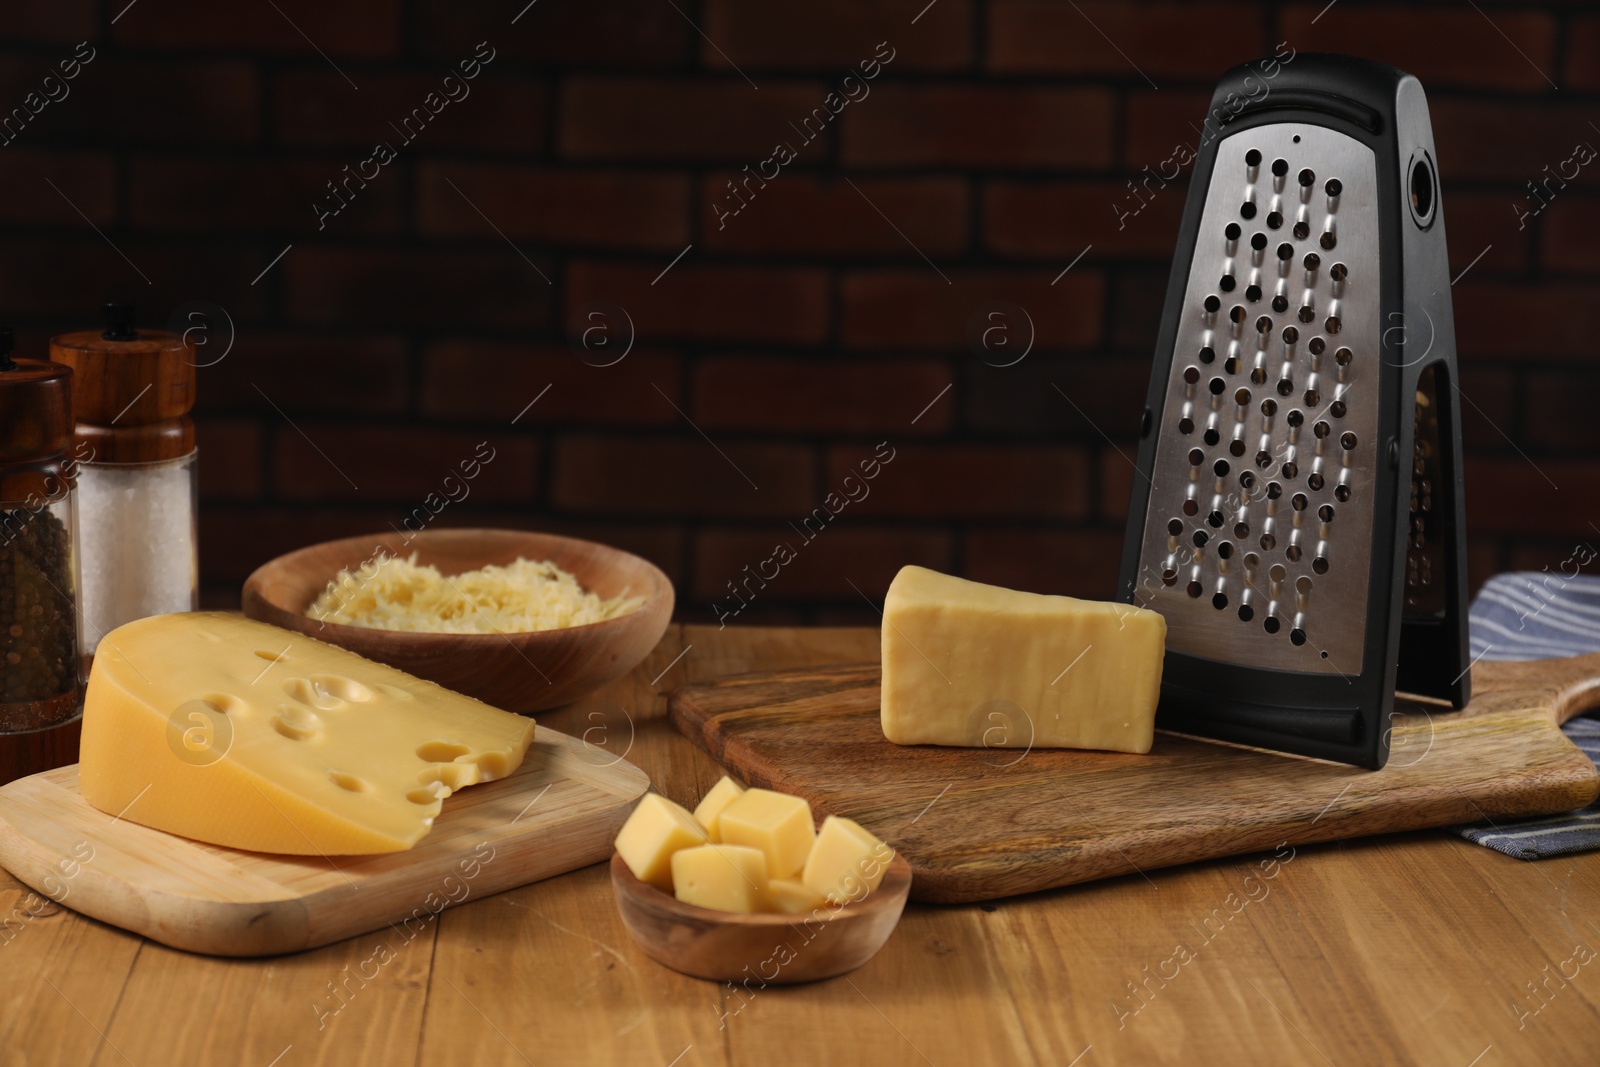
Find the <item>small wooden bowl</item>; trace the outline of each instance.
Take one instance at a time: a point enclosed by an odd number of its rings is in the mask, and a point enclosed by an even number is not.
[[[861,966],[880,950],[894,929],[904,909],[912,878],[909,863],[896,853],[880,885],[865,900],[836,909],[826,905],[809,915],[727,913],[680,902],[674,896],[636,878],[618,854],[614,854],[609,868],[621,920],[647,955],[663,965],[691,977],[750,984],[748,988],[809,982],[843,975]]]
[[[657,645],[670,621],[674,604],[673,584],[656,566],[634,555],[596,543],[554,535],[495,529],[426,530],[407,539],[394,533],[356,537],[310,546],[277,558],[257,569],[244,584],[241,606],[248,617],[302,633],[429,680],[504,710],[526,713],[564,705],[611,682],[633,669]],[[382,549],[403,558],[415,553],[418,564],[435,566],[447,576],[491,565],[506,565],[520,558],[552,562],[574,574],[584,588],[606,599],[627,591],[646,600],[636,611],[602,622],[556,630],[499,634],[420,633],[373,629],[321,621],[304,614],[342,569],[356,570]]]

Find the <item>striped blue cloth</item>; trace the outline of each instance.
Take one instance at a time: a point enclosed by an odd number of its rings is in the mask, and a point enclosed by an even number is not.
[[[1510,572],[1493,577],[1480,591],[1470,608],[1471,661],[1549,659],[1600,651],[1600,577],[1544,572]],[[1479,824],[1454,828],[1462,837],[1513,857],[1530,860],[1600,848],[1600,803],[1553,817]],[[1584,716],[1569,720],[1562,730],[1592,760],[1600,766],[1600,718]]]

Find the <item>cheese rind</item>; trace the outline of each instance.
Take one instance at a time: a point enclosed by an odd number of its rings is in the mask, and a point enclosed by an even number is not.
[[[706,830],[712,843],[720,843],[719,818],[723,810],[743,793],[745,789],[725,775],[702,799],[693,811],[694,817]]]
[[[786,878],[797,874],[803,866],[815,840],[815,829],[809,805],[803,798],[758,788],[747,790],[724,808],[719,817],[719,831],[724,843],[758,848],[765,854],[772,877]]]
[[[812,893],[836,904],[859,901],[880,885],[893,853],[887,846],[853,820],[830,815],[825,820],[803,870],[801,880]]]
[[[765,855],[758,849],[738,845],[708,844],[676,851],[671,858],[672,876],[675,898],[682,902],[725,912],[752,913],[765,910],[768,867]]]
[[[893,743],[1006,748],[1087,748],[1142,753],[1150,751],[1162,671],[1166,623],[1161,614],[1132,606],[1013,591],[909,566],[898,572],[886,595],[881,639],[883,672],[881,720],[885,737]]]
[[[686,809],[659,794],[650,793],[643,797],[622,827],[615,841],[617,851],[636,877],[667,892],[673,892],[672,857],[677,851],[706,844],[707,832]]]
[[[459,788],[507,776],[520,765],[536,731],[533,722],[296,633],[223,613],[186,613],[146,618],[117,628],[101,639],[86,689],[78,774],[82,795],[95,808],[140,824],[213,844],[264,852],[313,855],[365,854],[408,850],[428,832],[444,798]]]

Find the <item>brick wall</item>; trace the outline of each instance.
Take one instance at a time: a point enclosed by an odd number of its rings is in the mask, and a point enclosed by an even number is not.
[[[1442,171],[1464,379],[1473,583],[1502,567],[1557,567],[1580,541],[1600,539],[1597,331],[1583,317],[1599,297],[1600,165],[1588,166],[1523,225],[1527,186],[1600,137],[1600,15],[1580,3],[1292,4],[987,0],[442,0],[207,3],[191,0],[18,0],[0,17],[0,108],[52,96],[0,146],[0,303],[29,355],[114,295],[132,294],[153,326],[194,300],[224,308],[235,329],[227,356],[201,373],[206,600],[226,605],[254,565],[302,543],[398,524],[483,439],[497,450],[467,497],[433,521],[547,528],[611,541],[657,560],[678,583],[684,615],[705,619],[728,581],[767,557],[884,440],[895,458],[740,616],[741,620],[864,621],[897,566],[911,561],[1032,589],[1110,595],[1138,418],[1183,191],[1176,183],[1118,225],[1125,181],[1187,142],[1218,73],[1275,45],[1364,53],[1416,72],[1429,89]],[[972,318],[997,302],[1028,310],[1037,342],[1017,366],[991,367],[972,353]],[[848,72],[877,57],[877,76],[813,140],[799,128]],[[773,180],[748,182],[781,141],[796,148]],[[444,82],[477,54],[476,78]],[[395,146],[394,159],[369,162],[380,140]]]

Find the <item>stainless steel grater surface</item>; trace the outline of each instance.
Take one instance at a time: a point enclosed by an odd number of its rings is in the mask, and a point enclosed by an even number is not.
[[[1185,295],[1161,414],[1139,564],[1138,602],[1167,616],[1169,649],[1261,667],[1337,673],[1361,672],[1373,517],[1371,488],[1378,443],[1377,365],[1379,350],[1377,177],[1373,152],[1354,138],[1311,124],[1282,123],[1228,136],[1219,143]]]
[[[1469,693],[1457,374],[1444,225],[1427,104],[1416,78],[1380,64],[1342,56],[1303,54],[1241,66],[1225,74],[1213,98],[1194,168],[1163,315],[1130,505],[1119,589],[1122,599],[1162,612],[1169,625],[1158,727],[1372,767],[1387,760],[1389,719],[1397,687],[1462,707]]]

